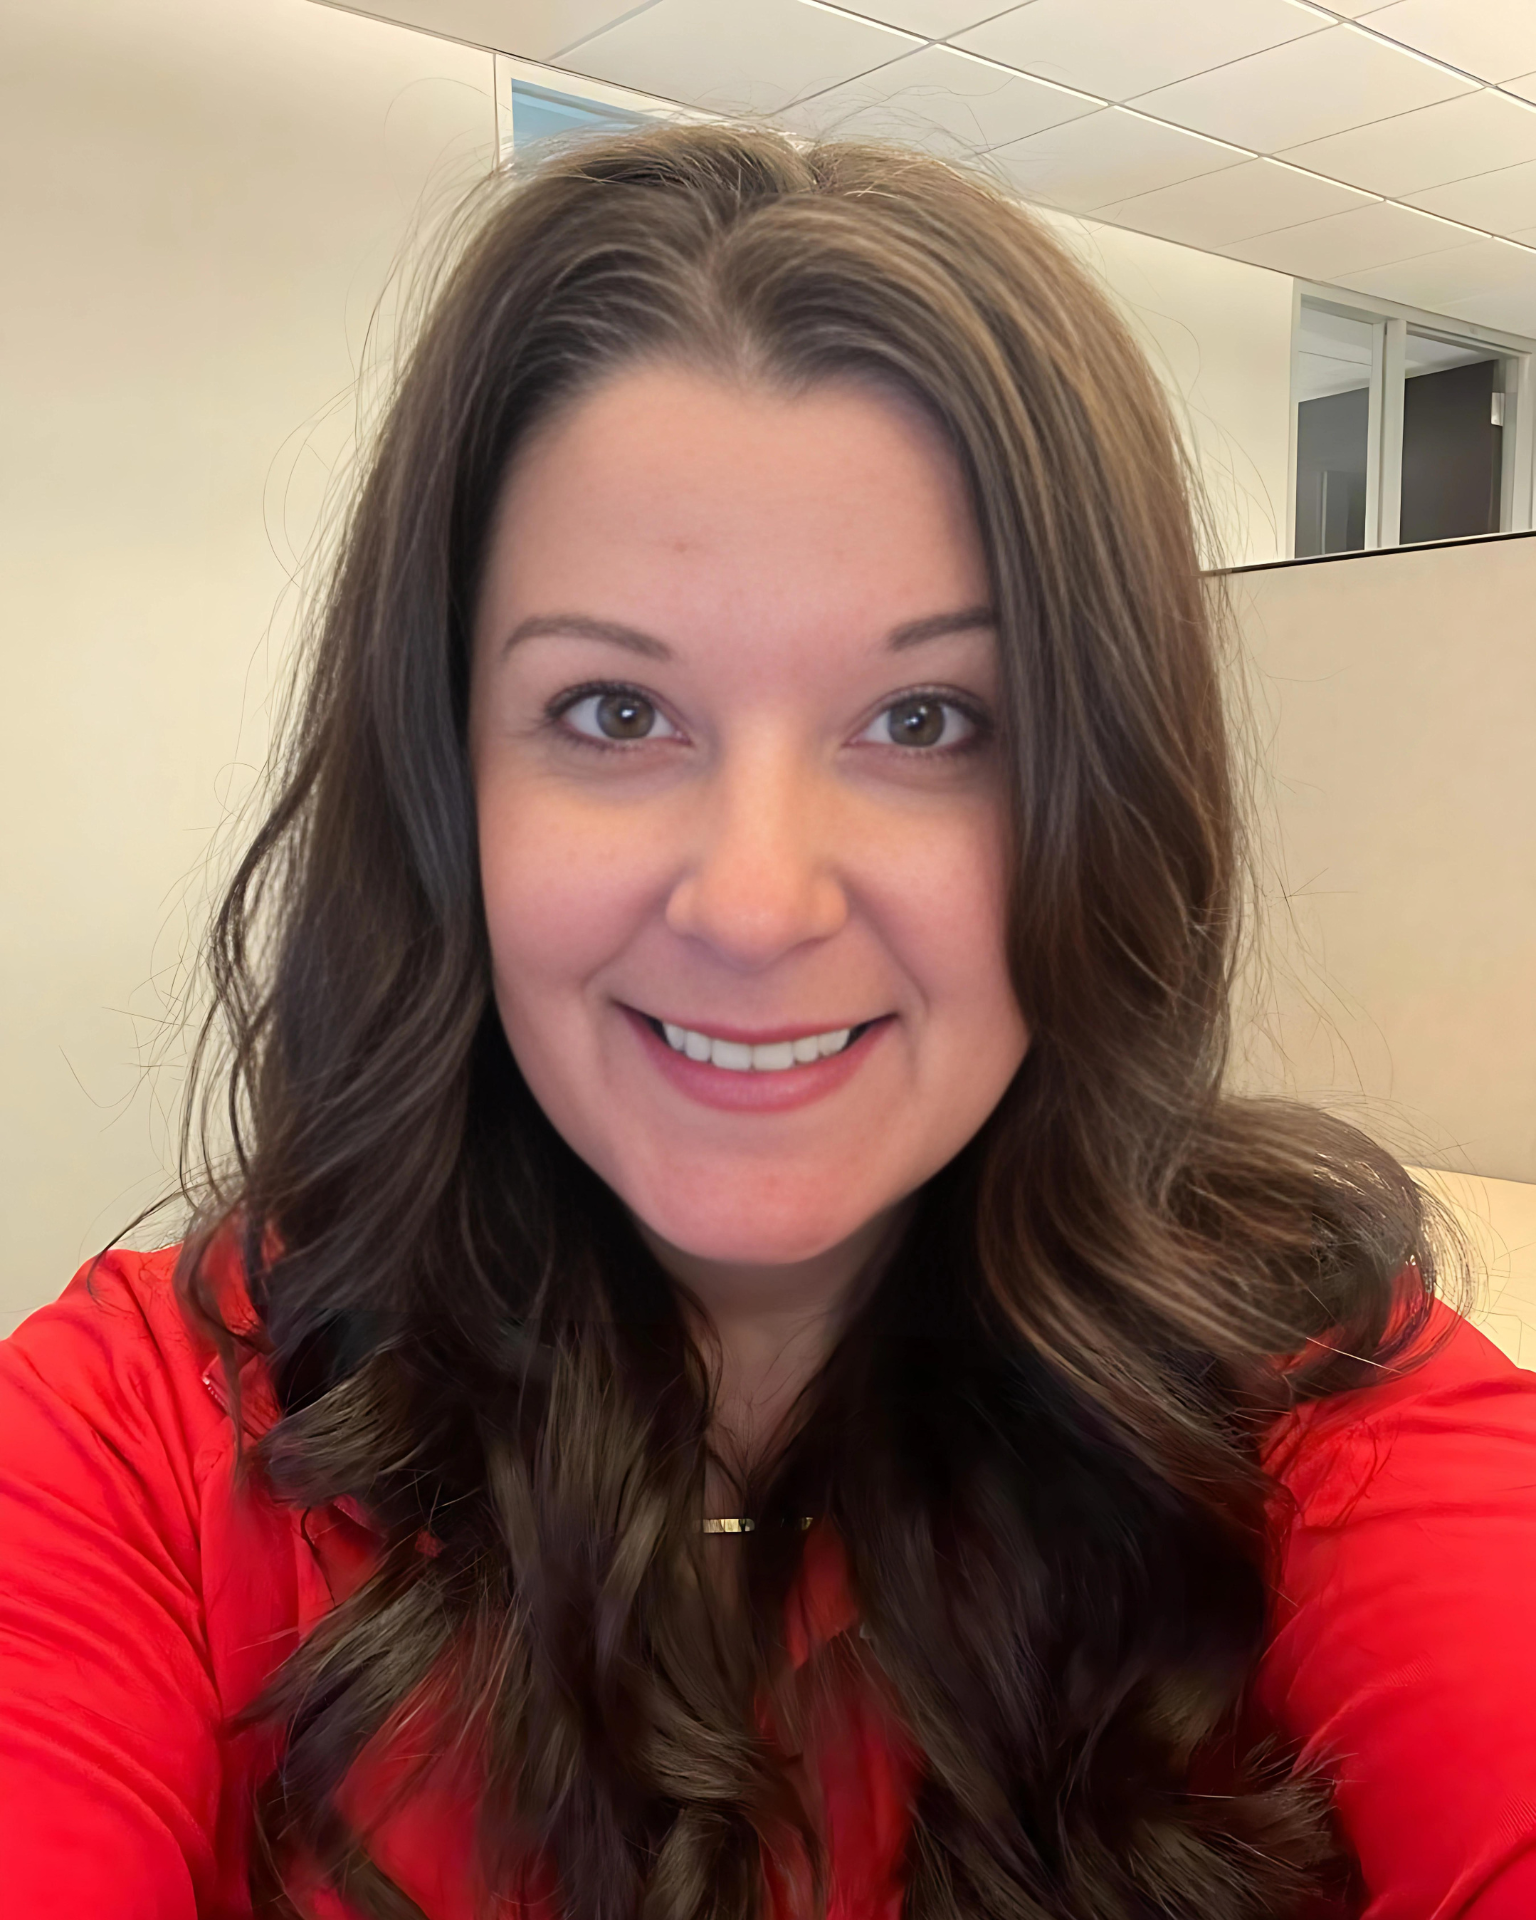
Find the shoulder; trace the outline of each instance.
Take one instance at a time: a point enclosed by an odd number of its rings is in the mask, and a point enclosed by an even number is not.
[[[1436,1304],[1422,1338],[1400,1366],[1385,1369],[1374,1384],[1311,1403],[1278,1424],[1265,1442],[1265,1465],[1285,1489],[1308,1525],[1341,1519],[1361,1501],[1373,1510],[1401,1495],[1422,1496],[1428,1479],[1453,1494],[1476,1489],[1462,1480],[1475,1465],[1475,1483],[1486,1484],[1486,1470],[1496,1459],[1526,1475],[1531,1465],[1527,1450],[1536,1440],[1536,1375],[1515,1365],[1477,1329],[1442,1304]]]
[[[260,1735],[231,1734],[229,1720],[249,1703],[302,1631],[329,1606],[329,1595],[293,1516],[236,1482],[234,1428],[211,1388],[212,1348],[183,1316],[175,1285],[176,1249],[152,1253],[113,1251],[84,1267],[62,1294],[0,1343],[0,1845],[7,1869],[5,1914],[116,1913],[133,1897],[136,1911],[235,1913],[244,1881],[243,1848],[228,1824],[265,1752]]]
[[[100,1582],[109,1564],[137,1590],[149,1567],[187,1595],[187,1622],[196,1617],[228,1697],[245,1699],[269,1669],[271,1647],[316,1620],[367,1571],[376,1544],[363,1516],[345,1504],[305,1511],[274,1499],[261,1473],[241,1473],[230,1392],[212,1341],[185,1315],[176,1282],[179,1247],[147,1253],[115,1249],[83,1267],[60,1297],[28,1318],[0,1347],[0,1565],[24,1566],[34,1587],[68,1576]],[[213,1250],[207,1276],[226,1325],[248,1329],[253,1317],[236,1254],[228,1243]],[[254,1352],[240,1371],[239,1400],[246,1441],[257,1439],[277,1414],[264,1361]]]
[[[144,1413],[168,1394],[175,1399],[191,1398],[212,1350],[205,1355],[181,1311],[174,1284],[177,1248],[144,1253],[113,1248],[81,1267],[59,1298],[27,1317],[0,1347],[0,1367],[11,1388],[30,1377],[60,1400],[80,1409],[121,1420],[133,1407]]]
[[[227,1400],[213,1342],[186,1317],[175,1281],[179,1247],[146,1252],[112,1248],[81,1268],[59,1298],[30,1315],[0,1347],[0,1385],[17,1416],[19,1402],[41,1417],[49,1406],[83,1419],[98,1433],[154,1439],[189,1457],[232,1438],[225,1409]],[[251,1317],[243,1285],[228,1252],[216,1254],[218,1298],[232,1325],[247,1325]],[[259,1393],[264,1376],[252,1369],[252,1383]]]
[[[1521,1877],[1536,1870],[1536,1640],[1527,1629],[1530,1597],[1536,1590],[1536,1375],[1517,1368],[1471,1325],[1437,1306],[1421,1357],[1369,1387],[1307,1406],[1275,1430],[1266,1462],[1280,1484],[1272,1638],[1258,1677],[1258,1704],[1334,1776],[1340,1814],[1381,1914],[1476,1914],[1480,1920],[1536,1909],[1536,1887]]]
[[[248,1558],[257,1533],[270,1547],[300,1523],[294,1511],[278,1512],[259,1475],[242,1474],[230,1394],[212,1337],[185,1312],[177,1282],[178,1246],[149,1252],[112,1249],[84,1265],[57,1299],[31,1315],[0,1345],[0,1558],[83,1555],[93,1563],[130,1543],[175,1565],[178,1577],[192,1587],[225,1564]],[[249,1331],[254,1320],[235,1248],[225,1241],[210,1253],[205,1273],[224,1324]],[[240,1372],[239,1397],[246,1442],[256,1439],[277,1415],[261,1355],[253,1353]],[[73,1533],[73,1547],[62,1546],[60,1532]]]

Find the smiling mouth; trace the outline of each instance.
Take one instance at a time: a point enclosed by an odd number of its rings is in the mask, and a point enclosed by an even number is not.
[[[811,1033],[793,1039],[756,1044],[727,1040],[643,1014],[642,1018],[672,1050],[696,1062],[739,1073],[775,1073],[833,1058],[847,1051],[882,1020],[871,1020],[849,1027]]]

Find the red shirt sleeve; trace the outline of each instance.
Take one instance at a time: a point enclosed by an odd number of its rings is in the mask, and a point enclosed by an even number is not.
[[[240,1909],[221,1863],[222,1710],[206,1638],[199,1551],[199,1453],[212,1446],[228,1457],[228,1424],[186,1390],[201,1381],[163,1276],[155,1291],[170,1310],[151,1314],[135,1278],[146,1256],[110,1255],[0,1345],[0,1885],[6,1920],[192,1920],[199,1914],[230,1920]]]
[[[1447,1344],[1415,1370],[1305,1409],[1277,1433],[1269,1463],[1298,1503],[1280,1560],[1275,1632],[1259,1677],[1258,1704],[1333,1773],[1341,1822],[1363,1866],[1366,1920],[1528,1920],[1536,1916],[1536,1375],[1516,1368],[1474,1328],[1439,1307],[1430,1333],[1449,1333]]]

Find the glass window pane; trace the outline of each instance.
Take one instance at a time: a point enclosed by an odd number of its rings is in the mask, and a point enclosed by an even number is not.
[[[1303,305],[1297,341],[1298,419],[1296,481],[1296,556],[1301,557],[1363,549],[1365,541],[1369,408],[1375,328],[1371,323]]]
[[[1494,417],[1502,411],[1494,401],[1501,388],[1501,361],[1486,347],[1410,330],[1406,341],[1400,539],[1404,544],[1499,531],[1503,428]]]
[[[515,81],[511,88],[513,149],[521,149],[535,141],[580,131],[616,130],[638,124],[636,117],[576,96],[560,95]]]

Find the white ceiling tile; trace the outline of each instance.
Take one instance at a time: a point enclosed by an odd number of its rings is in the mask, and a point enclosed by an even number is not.
[[[1220,248],[1223,253],[1303,278],[1336,282],[1342,275],[1467,244],[1469,236],[1463,228],[1388,202],[1375,204]]]
[[[1529,101],[1536,102],[1536,71],[1523,76],[1506,80],[1503,84],[1505,90],[1513,93]]]
[[[1380,10],[1387,4],[1391,4],[1391,0],[1329,0],[1328,11],[1351,18],[1358,18]]]
[[[931,39],[943,39],[973,26],[1000,11],[999,0],[838,0],[850,11]]]
[[[1536,225],[1536,158],[1523,164],[1480,175],[1411,196],[1411,202],[1422,209],[1496,234],[1510,235]]]
[[[1378,202],[1358,190],[1293,169],[1271,159],[1258,159],[1098,208],[1094,217],[1209,251],[1234,242]]]
[[[1429,0],[1394,0],[1365,19],[1366,27],[1486,80],[1498,81],[1536,69],[1536,8],[1530,0]]]
[[[1152,5],[1146,0],[1035,0],[958,37],[958,45],[1059,83],[1120,100],[1326,28],[1326,18],[1292,0],[1179,0],[1177,5]]]
[[[717,0],[655,0],[651,6],[579,45],[561,63],[571,70],[716,113],[775,113],[803,94],[820,91],[890,61],[914,47],[912,35],[805,0],[751,0],[751,4],[724,6]]]
[[[1487,89],[1284,150],[1284,159],[1387,197],[1402,197],[1474,175],[1536,159],[1536,110]]]
[[[778,117],[793,129],[820,137],[897,139],[944,153],[973,154],[1100,110],[1101,102],[943,46],[928,46],[862,77],[802,101]]]
[[[1403,113],[1473,89],[1474,83],[1349,25],[1339,25],[1139,97],[1134,104],[1145,111],[1215,137],[1269,154],[1368,122]]]
[[[1486,294],[1536,289],[1536,253],[1502,240],[1480,239],[1451,249],[1339,276],[1344,285],[1440,313],[1448,311],[1457,303]]]
[[[533,60],[547,60],[579,39],[612,25],[624,14],[634,11],[636,0],[360,0],[349,0],[349,10]]]
[[[998,148],[992,157],[1025,196],[1074,212],[1085,212],[1132,195],[1240,163],[1247,156],[1222,143],[1209,141],[1118,107],[1108,107],[1092,115]]]
[[[1443,309],[1450,316],[1529,337],[1536,337],[1536,278],[1529,286],[1487,292],[1472,296]]]

